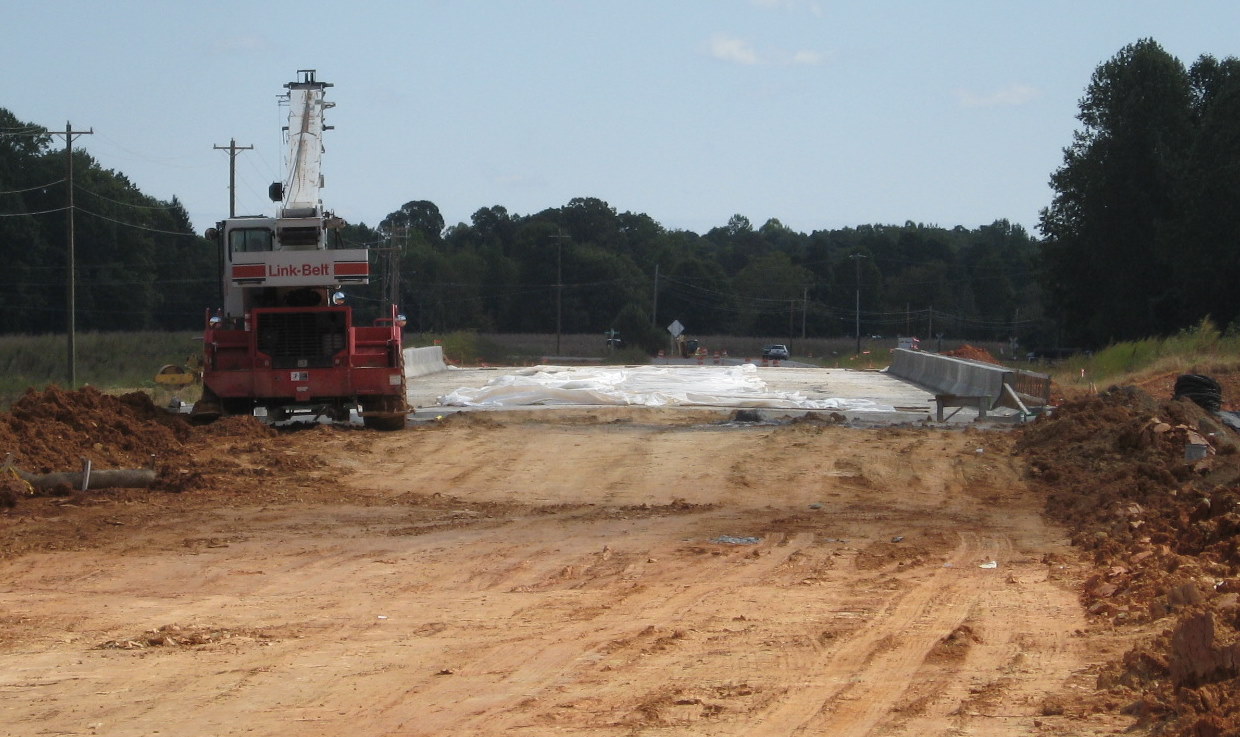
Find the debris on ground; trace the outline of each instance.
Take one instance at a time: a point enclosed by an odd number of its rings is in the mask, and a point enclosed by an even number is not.
[[[711,539],[712,543],[720,544],[739,545],[757,545],[762,539],[758,537],[748,536],[741,537],[724,535]]]

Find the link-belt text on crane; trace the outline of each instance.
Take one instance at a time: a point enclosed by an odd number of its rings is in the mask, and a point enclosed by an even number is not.
[[[331,264],[321,263],[323,264],[302,263],[304,264],[267,264],[266,277],[294,277],[327,276],[331,274]]]

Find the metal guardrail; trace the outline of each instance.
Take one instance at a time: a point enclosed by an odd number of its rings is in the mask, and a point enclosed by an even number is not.
[[[1043,407],[1048,406],[1051,392],[1051,379],[1049,375],[1021,370],[1013,370],[1010,379],[1006,381],[1027,405]]]

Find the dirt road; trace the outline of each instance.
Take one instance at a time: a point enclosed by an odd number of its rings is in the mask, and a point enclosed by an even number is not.
[[[1106,716],[1069,722],[1057,700],[1092,685],[1101,641],[1080,635],[1087,626],[1074,588],[1082,572],[1063,535],[1040,516],[1042,502],[1022,483],[1004,433],[913,429],[864,430],[816,424],[720,425],[662,410],[472,414],[392,435],[322,428],[270,437],[221,432],[197,446],[192,473],[223,467],[191,493],[133,492],[32,501],[0,519],[8,554],[0,562],[0,734],[196,735],[949,735],[1102,734],[1121,726]]]

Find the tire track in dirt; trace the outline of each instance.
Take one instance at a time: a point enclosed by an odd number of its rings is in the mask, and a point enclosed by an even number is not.
[[[0,599],[17,616],[0,689],[21,696],[0,704],[0,720],[18,731],[88,732],[97,719],[116,734],[146,734],[182,720],[209,734],[397,735],[706,734],[782,737],[797,734],[943,735],[960,726],[981,734],[1008,713],[1028,713],[1078,660],[1054,620],[1038,622],[1038,610],[1074,605],[1032,560],[1057,543],[999,453],[975,454],[981,435],[927,431],[870,432],[818,426],[663,428],[626,423],[562,428],[554,424],[503,424],[475,419],[396,436],[356,436],[322,449],[319,434],[281,438],[292,446],[343,457],[322,489],[298,488],[298,498],[235,496],[226,518],[207,504],[131,528],[126,547],[21,558],[0,568],[13,582]],[[95,648],[173,623],[251,633],[205,646],[116,650]],[[981,638],[958,656],[943,659],[938,644],[964,623]],[[719,535],[758,536],[756,546],[712,543]],[[998,571],[976,568],[989,558],[1001,562]]]
[[[567,686],[573,672],[584,664],[595,664],[607,659],[607,653],[643,639],[642,633],[653,629],[674,641],[676,632],[695,627],[713,617],[714,606],[706,601],[729,598],[739,588],[771,575],[791,553],[810,539],[805,535],[793,546],[781,549],[781,554],[753,558],[740,551],[710,557],[705,568],[699,558],[686,560],[659,574],[659,579],[681,582],[696,579],[696,584],[649,582],[624,589],[608,588],[603,615],[576,621],[555,615],[555,607],[540,601],[534,609],[526,608],[513,613],[514,638],[527,643],[519,649],[506,642],[471,652],[468,660],[453,668],[453,683],[435,684],[417,694],[418,701],[451,702],[453,693],[459,693],[461,676],[478,681],[470,699],[468,717],[457,712],[418,717],[416,730],[401,734],[428,735],[482,731],[497,733],[538,723],[538,708],[532,715],[527,707],[539,707],[539,699],[556,693],[557,686]],[[406,709],[405,696],[386,705],[397,722],[408,725],[412,716],[398,716]],[[543,630],[531,644],[528,629]],[[582,605],[579,597],[571,597],[569,607]],[[546,619],[557,623],[553,631],[543,626]],[[736,565],[738,557],[745,559],[745,565]],[[525,583],[496,582],[498,586]]]
[[[966,617],[977,599],[975,559],[984,546],[975,533],[960,533],[960,542],[943,566],[929,571],[925,578],[887,603],[840,645],[822,654],[815,668],[803,677],[811,687],[798,688],[761,718],[767,735],[829,734],[846,736],[867,734],[901,697],[913,674],[936,642],[956,628]],[[744,729],[733,734],[749,734]]]
[[[928,662],[914,678],[915,684],[930,680],[934,685],[933,693],[927,693],[924,708],[898,721],[891,734],[915,736],[934,734],[943,724],[981,722],[987,735],[1025,735],[1034,729],[1032,721],[1042,715],[1045,699],[1056,692],[1085,661],[1079,644],[1072,635],[1086,624],[1072,592],[1049,585],[1030,585],[1032,578],[1046,584],[1046,569],[1035,564],[1016,564],[1002,586],[988,585],[979,597],[974,614],[967,620],[976,639],[961,658],[946,666]]]

